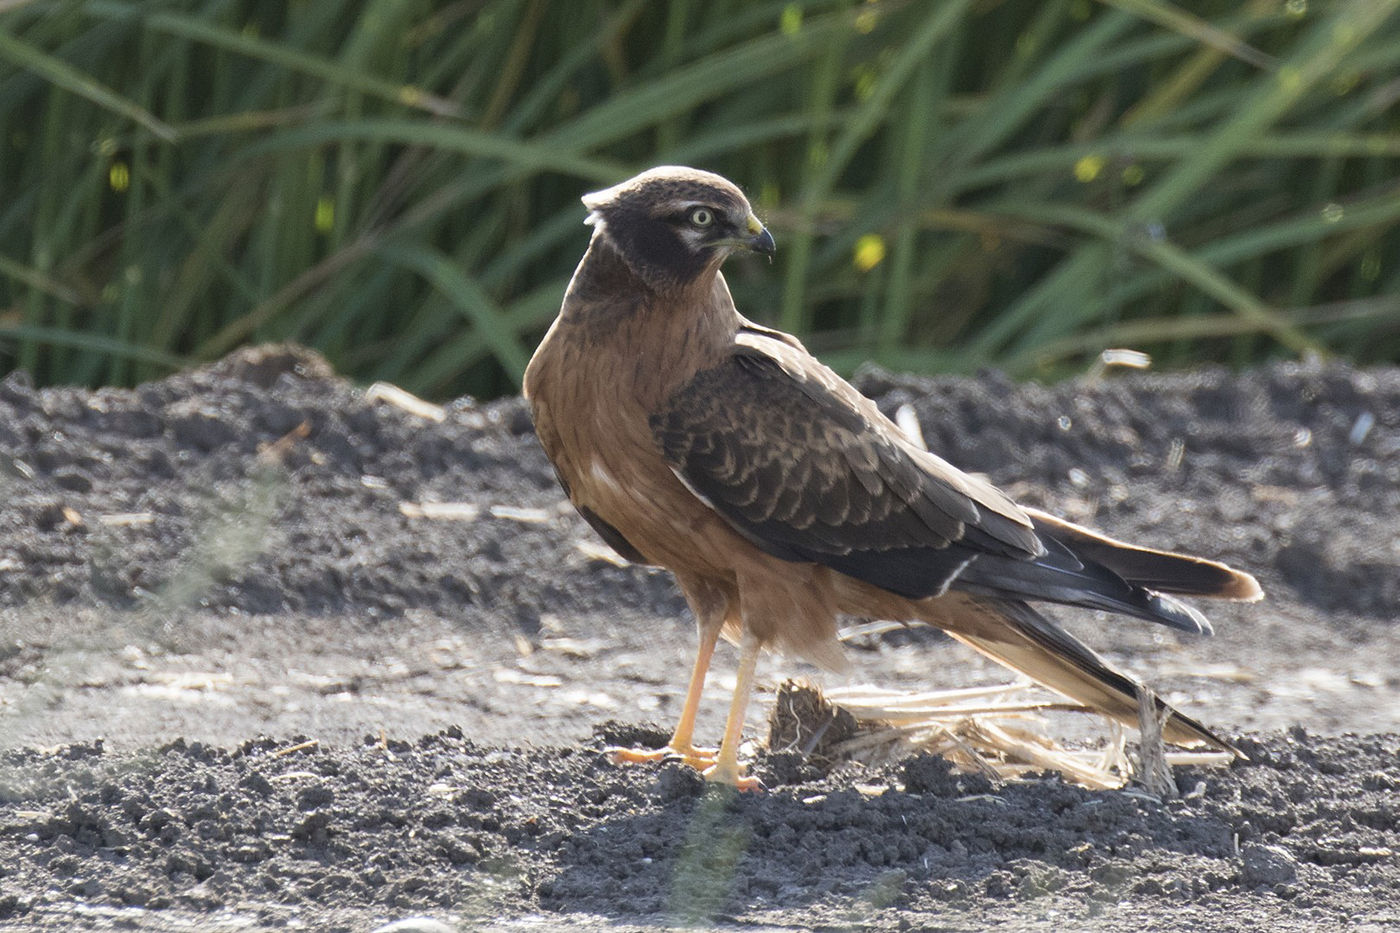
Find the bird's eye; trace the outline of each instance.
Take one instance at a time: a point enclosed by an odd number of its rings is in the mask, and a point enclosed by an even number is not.
[[[711,225],[714,220],[714,213],[710,209],[703,207],[697,207],[690,212],[689,219],[692,224],[698,227],[705,227]]]

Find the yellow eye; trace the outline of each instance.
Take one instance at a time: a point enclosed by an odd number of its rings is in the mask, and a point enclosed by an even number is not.
[[[714,213],[710,209],[703,207],[697,207],[691,211],[689,218],[690,222],[697,227],[705,227],[711,225],[714,220]]]

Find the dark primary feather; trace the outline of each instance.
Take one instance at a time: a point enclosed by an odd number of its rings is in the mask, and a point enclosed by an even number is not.
[[[957,589],[981,595],[1038,600],[1121,613],[1195,634],[1214,634],[1209,621],[1198,611],[1172,598],[1131,583],[1107,567],[1072,551],[1064,543],[1042,532],[1048,553],[1032,561],[1016,561],[990,555],[970,565],[953,584]]]
[[[590,509],[584,506],[577,506],[577,511],[611,548],[626,560],[634,563],[646,565],[651,563],[620,531],[600,517]]]
[[[999,599],[1038,600],[1118,612],[1194,633],[1210,634],[1212,628],[1201,613],[1112,569],[1115,542],[1056,519],[1023,522],[969,493],[971,478],[900,440],[882,419],[871,416],[849,387],[796,346],[774,343],[759,332],[742,340],[729,360],[699,374],[650,420],[664,455],[682,481],[754,545],[785,560],[815,562],[910,599],[938,596],[950,588]],[[1153,563],[1145,555],[1176,556],[1138,550],[1123,561],[1147,573]]]

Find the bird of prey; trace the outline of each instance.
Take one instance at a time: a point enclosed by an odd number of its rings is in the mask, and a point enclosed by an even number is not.
[[[853,616],[929,624],[1041,684],[1130,725],[1138,723],[1138,685],[1029,604],[1037,601],[1108,610],[1193,633],[1210,634],[1209,622],[1176,595],[1252,600],[1263,594],[1253,577],[1217,562],[1128,544],[1014,502],[998,489],[918,446],[859,392],[807,352],[795,337],[751,322],[738,312],[719,267],[735,250],[773,255],[776,243],[738,187],[715,173],[666,165],[582,198],[593,235],[563,299],[562,309],[529,363],[524,385],[538,435],[565,491],[582,516],[622,558],[672,571],[697,621],[699,646],[678,726],[663,751],[614,749],[614,758],[635,761],[677,755],[712,779],[748,789],[759,786],[737,760],[740,736],[759,649],[775,647],[832,669],[842,667],[837,617]],[[722,635],[741,646],[737,680],[719,750],[697,748],[692,741],[696,710],[716,641]],[[1168,741],[1229,747],[1205,726],[1158,701]]]

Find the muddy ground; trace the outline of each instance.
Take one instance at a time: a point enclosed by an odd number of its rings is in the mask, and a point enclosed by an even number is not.
[[[1164,803],[1137,791],[1084,791],[1050,776],[996,785],[923,757],[827,772],[754,748],[768,793],[735,797],[706,787],[678,765],[615,768],[597,752],[601,742],[662,738],[678,713],[693,631],[667,575],[612,563],[563,501],[518,400],[452,403],[439,423],[367,398],[309,354],[264,348],[130,391],[33,390],[19,373],[0,383],[0,929],[367,930],[400,918],[429,917],[457,928],[622,930],[684,924],[772,929],[1285,930],[1400,928],[1400,371],[1284,364],[1249,373],[1121,374],[1045,388],[1000,378],[919,380],[869,372],[860,385],[888,408],[913,403],[930,446],[963,468],[985,472],[1020,498],[1128,538],[1209,554],[1256,572],[1269,594],[1264,604],[1208,606],[1219,635],[1208,641],[1093,613],[1072,614],[1077,633],[1242,746],[1250,762],[1177,771],[1182,798]],[[1001,680],[998,670],[934,633],[895,631],[852,640],[853,674],[837,678],[780,658],[765,659],[749,733],[761,738],[773,687],[787,675],[915,690]],[[719,655],[700,729],[717,737],[734,656]],[[451,518],[422,516],[424,503],[458,503]]]

